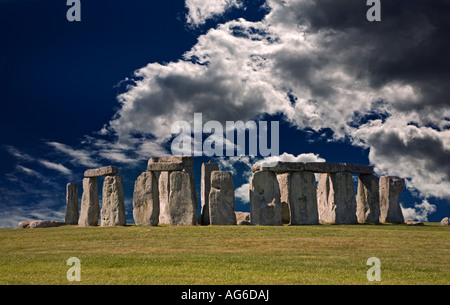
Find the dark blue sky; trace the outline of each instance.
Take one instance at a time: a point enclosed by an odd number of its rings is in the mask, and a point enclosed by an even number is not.
[[[124,176],[128,222],[132,222],[131,203],[134,180],[146,167],[145,157],[133,162],[113,162],[125,156],[132,157],[125,151],[119,157],[107,159],[105,148],[121,150],[114,135],[98,134],[117,114],[121,107],[117,99],[118,95],[127,91],[127,85],[133,85],[134,72],[150,63],[165,64],[181,60],[184,53],[196,45],[198,39],[222,23],[240,18],[253,22],[262,20],[269,12],[268,8],[261,7],[264,1],[256,0],[244,1],[244,8],[233,8],[197,27],[186,24],[187,9],[183,1],[81,1],[81,22],[67,22],[66,15],[68,8],[64,1],[0,0],[0,169],[0,226],[14,226],[19,219],[45,217],[62,218],[65,206],[65,183],[70,182],[81,182],[83,173],[90,165],[117,165]],[[273,113],[265,116],[264,120],[280,120],[280,152],[295,155],[313,153],[330,162],[346,162],[368,164],[370,148],[357,147],[347,138],[335,140],[331,128],[317,130],[295,126],[282,115]],[[439,221],[450,213],[447,200],[427,197],[430,203],[437,206],[437,211],[427,217],[431,221]],[[420,192],[406,191],[401,198],[404,207],[413,207],[425,198]],[[208,158],[199,158],[195,163],[197,186],[199,190],[200,165]],[[236,188],[248,182],[239,172],[234,178]],[[248,210],[250,206],[237,199],[237,210]],[[243,164],[235,163],[236,172],[248,170]],[[312,18],[311,26],[317,26],[321,21]],[[189,120],[194,113],[185,113]],[[367,118],[360,125],[371,120]],[[330,24],[336,20],[329,18]]]

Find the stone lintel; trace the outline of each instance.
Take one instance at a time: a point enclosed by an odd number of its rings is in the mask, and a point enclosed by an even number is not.
[[[155,172],[160,171],[180,171],[186,168],[193,167],[193,157],[187,156],[172,156],[170,157],[155,157],[149,159],[148,164],[147,170]]]
[[[90,169],[85,171],[84,175],[86,178],[90,178],[106,176],[113,176],[119,173],[117,166],[105,166],[107,167],[103,167],[95,169]]]
[[[305,171],[317,173],[330,173],[345,172],[355,174],[373,174],[373,167],[364,165],[345,163],[338,163],[316,162],[307,163],[295,162],[279,162],[276,164],[271,166],[263,165],[259,164],[252,166],[252,172],[254,173],[258,171],[271,171],[276,173],[291,172]]]

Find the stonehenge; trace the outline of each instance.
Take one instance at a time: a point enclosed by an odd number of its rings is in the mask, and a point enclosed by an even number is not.
[[[376,177],[371,166],[343,163],[325,163],[278,162],[270,164],[258,164],[251,167],[252,175],[249,182],[250,213],[235,211],[235,193],[232,172],[220,171],[218,163],[203,163],[201,169],[201,211],[199,211],[193,168],[194,158],[189,156],[173,156],[167,157],[149,158],[147,169],[135,179],[132,204],[134,224],[138,226],[155,226],[162,224],[178,226],[195,225],[259,225],[263,226],[298,225],[377,223],[405,223],[399,201],[399,197],[405,187],[405,179],[391,176]],[[30,220],[20,222],[19,227],[46,227],[59,225],[98,226],[100,221],[100,226],[123,226],[127,225],[125,206],[123,179],[115,165],[85,170],[82,186],[81,207],[79,212],[78,183],[67,183],[66,188],[66,209],[65,222],[43,221],[34,223]],[[98,177],[104,177],[101,211],[98,190]],[[355,191],[353,175],[358,175],[357,193]],[[407,219],[406,223],[413,225],[413,221]]]

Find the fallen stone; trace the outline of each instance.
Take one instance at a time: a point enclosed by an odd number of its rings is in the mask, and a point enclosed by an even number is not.
[[[29,227],[30,223],[34,220],[22,220],[24,221],[20,221],[18,225],[18,229],[30,228]]]
[[[440,223],[441,225],[446,226],[450,225],[450,222],[449,217],[446,217],[442,219]]]
[[[153,172],[144,172],[139,176],[135,182],[133,197],[133,216],[135,224],[139,226],[154,226],[158,225],[159,221],[159,199],[158,180]]]
[[[371,223],[375,224],[379,223],[380,213],[379,185],[379,179],[373,175],[361,174],[358,179],[357,202],[357,218],[359,223]]]
[[[170,174],[170,182],[169,205],[170,225],[196,225],[197,205],[197,201],[192,187],[193,183],[192,175],[189,173],[176,171]]]
[[[66,186],[66,205],[65,224],[68,225],[77,225],[78,223],[79,213],[78,190],[78,184],[76,183],[68,183]]]
[[[97,226],[98,224],[100,213],[98,191],[98,185],[97,178],[83,178],[83,192],[81,204],[81,209],[80,216],[78,222],[78,226]]]
[[[405,180],[399,177],[388,176],[384,176],[380,178],[379,186],[380,206],[380,223],[395,223],[402,224],[405,222],[399,202],[399,195],[403,192],[405,185]]]
[[[239,225],[251,225],[250,214],[251,213],[245,212],[241,212],[237,211],[239,212],[235,212],[236,220],[236,224]]]
[[[319,221],[320,223],[331,224],[352,224],[357,223],[356,208],[356,200],[352,177],[350,173],[339,172],[332,174],[320,174],[317,192],[318,201]]]
[[[236,216],[234,212],[235,204],[234,188],[232,176],[231,172],[212,171],[211,176],[211,189],[209,195],[209,203],[210,225],[236,225]]]
[[[412,219],[406,219],[405,222],[406,225],[415,226],[423,226],[424,224],[423,222],[415,221]]]
[[[31,221],[29,224],[29,228],[44,228],[57,227],[65,225],[65,223],[63,222],[51,220],[34,220],[36,221]]]
[[[106,176],[103,185],[102,198],[101,221],[101,226],[126,226],[126,217],[124,199],[123,184],[123,180],[121,175],[117,175],[113,176]]]
[[[254,173],[250,181],[250,203],[251,225],[282,225],[281,210],[280,191],[277,179],[275,173],[268,171],[259,171]]]
[[[101,177],[105,176],[114,175],[118,174],[118,168],[114,166],[108,166],[104,167],[95,169],[90,169],[85,171],[84,176],[88,178]]]
[[[201,203],[202,207],[200,219],[200,224],[205,225],[210,225],[209,204],[209,198],[211,187],[211,172],[219,170],[219,166],[217,163],[213,163],[209,162],[210,163],[203,163],[201,170]]]
[[[180,171],[186,168],[193,167],[193,157],[187,156],[172,156],[169,157],[150,158],[148,162],[147,170],[155,172],[156,171]]]
[[[289,224],[294,225],[313,225],[319,223],[318,213],[317,198],[316,183],[314,173],[310,172],[293,172],[277,176],[280,187],[282,202],[282,205],[284,199],[289,206],[283,210],[289,210]]]

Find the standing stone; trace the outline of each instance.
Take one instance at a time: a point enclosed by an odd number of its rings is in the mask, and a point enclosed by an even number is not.
[[[121,175],[117,175],[113,176],[106,176],[103,184],[101,218],[101,226],[126,226],[126,217],[124,200],[123,185],[123,180]]]
[[[319,174],[319,181],[317,193],[318,200],[319,222],[321,223],[336,224],[352,224],[357,223],[356,208],[356,200],[352,176],[350,173],[338,172],[337,173],[327,174]]]
[[[197,207],[197,201],[192,190],[193,181],[190,173],[175,171],[170,174],[169,210],[170,222],[173,225],[196,225]]]
[[[380,178],[379,186],[380,206],[380,223],[395,223],[402,224],[404,223],[404,219],[401,208],[399,202],[399,195],[403,192],[405,185],[405,180],[399,177],[389,176],[384,176]]]
[[[81,204],[81,211],[78,223],[79,226],[97,226],[100,214],[99,202],[98,193],[98,187],[97,178],[83,178],[83,192]]]
[[[158,225],[159,219],[159,199],[158,182],[154,173],[150,172],[143,172],[137,179],[135,183],[133,198],[133,217],[136,225],[141,226],[154,226]]]
[[[283,198],[284,197],[288,205],[289,217],[291,225],[311,225],[318,224],[319,222],[316,185],[314,173],[310,172],[293,172],[284,174],[278,179],[280,186],[280,190]]]
[[[68,183],[66,187],[66,207],[65,224],[68,225],[77,225],[78,223],[79,213],[78,192],[78,184],[76,183]]]
[[[357,218],[359,223],[379,223],[380,213],[379,181],[377,177],[373,175],[361,174],[358,179],[357,202]]]
[[[281,213],[282,211],[280,197],[280,191],[277,179],[275,173],[268,171],[259,171],[254,173],[250,181],[250,202],[251,224],[256,225],[282,225],[282,220]]]
[[[155,173],[158,179],[159,202],[159,224],[171,224],[170,220],[169,207],[170,180],[170,172],[166,171],[163,171],[159,173]]]
[[[280,198],[282,210],[282,224],[290,224],[291,221],[290,208],[288,203],[289,199],[289,191],[290,191],[289,187],[290,173],[283,173],[281,174],[277,174],[277,179],[279,184],[280,190]]]
[[[209,207],[209,198],[211,186],[211,172],[215,171],[219,171],[219,166],[217,163],[213,163],[209,162],[210,163],[203,163],[201,170],[201,204],[202,206],[200,222],[203,225],[210,225]]]
[[[211,176],[211,188],[209,196],[209,203],[210,225],[236,225],[236,216],[234,212],[235,204],[234,188],[232,176],[231,172],[212,171]]]
[[[440,223],[442,226],[446,226],[450,225],[450,222],[449,217],[446,217],[442,219]]]

